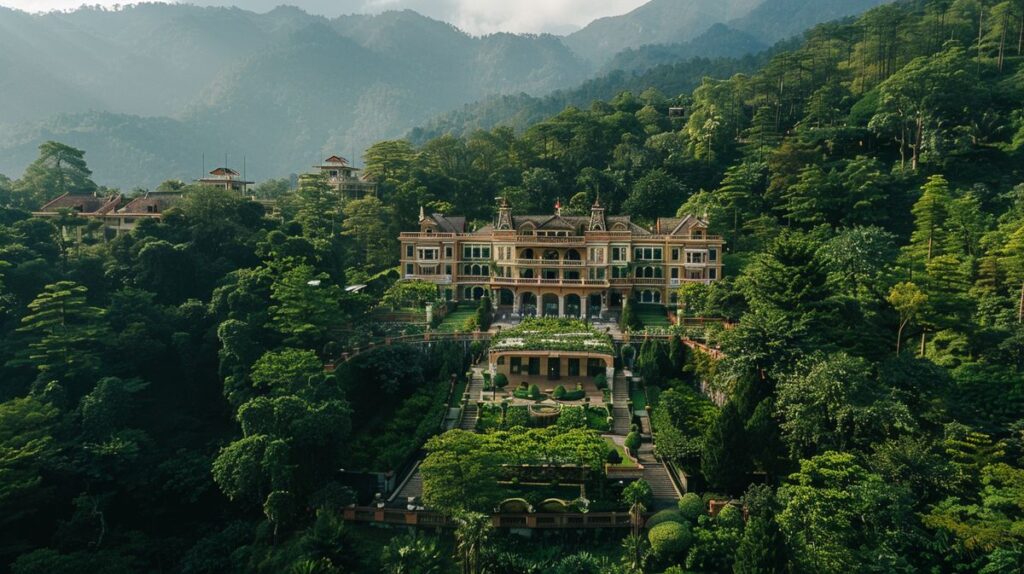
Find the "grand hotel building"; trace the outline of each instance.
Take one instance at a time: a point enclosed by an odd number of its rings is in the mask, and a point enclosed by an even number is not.
[[[497,307],[518,314],[540,314],[553,316],[592,317],[620,309],[625,297],[639,304],[674,304],[677,288],[687,282],[710,283],[722,277],[723,238],[707,234],[707,222],[692,216],[658,219],[651,231],[632,222],[628,216],[607,216],[599,201],[592,206],[590,216],[564,216],[560,214],[517,216],[506,202],[501,203],[495,223],[467,232],[465,218],[425,213],[420,209],[419,231],[400,234],[402,277],[407,280],[421,280],[435,283],[448,300],[476,300],[488,293]]]

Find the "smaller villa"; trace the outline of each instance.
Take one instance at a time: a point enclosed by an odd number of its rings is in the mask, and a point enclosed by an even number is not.
[[[615,371],[614,364],[614,346],[612,337],[579,320],[561,319],[527,318],[515,327],[503,329],[494,336],[490,346],[488,362],[491,377],[502,374],[513,384],[529,383],[544,386],[559,381],[570,383],[580,383],[585,389],[595,391],[598,397],[601,392],[595,388],[595,379],[603,374],[609,386],[613,384]]]

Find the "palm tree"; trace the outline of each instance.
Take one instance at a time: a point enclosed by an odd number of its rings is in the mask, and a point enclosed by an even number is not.
[[[480,574],[480,557],[482,548],[491,534],[492,526],[490,517],[484,514],[475,512],[467,512],[455,517],[455,521],[458,525],[455,532],[457,558],[461,565],[462,574]]]
[[[622,559],[622,564],[626,572],[633,574],[643,574],[646,566],[647,560],[650,555],[650,550],[646,538],[641,534],[631,534],[623,540],[622,546],[624,551]]]
[[[381,571],[385,574],[439,574],[442,570],[442,556],[435,539],[419,537],[414,534],[398,537],[385,546],[382,552],[381,560],[383,567]]]

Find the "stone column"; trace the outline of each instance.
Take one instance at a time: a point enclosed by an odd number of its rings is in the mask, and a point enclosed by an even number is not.
[[[558,317],[565,317],[565,295],[558,295]]]
[[[609,295],[608,291],[603,291],[601,294],[601,313],[605,315],[608,311],[608,305]]]
[[[516,315],[520,313],[521,297],[522,294],[517,291],[513,291],[513,308],[512,313]]]
[[[614,366],[606,366],[606,374],[610,396],[614,398],[614,388],[615,370]]]

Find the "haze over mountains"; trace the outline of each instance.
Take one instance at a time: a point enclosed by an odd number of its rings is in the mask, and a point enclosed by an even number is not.
[[[57,139],[84,149],[98,182],[117,187],[153,186],[165,179],[198,177],[205,152],[208,166],[226,153],[236,166],[245,154],[250,177],[262,179],[304,170],[325,153],[340,153],[356,160],[373,141],[400,136],[433,117],[475,101],[503,94],[541,95],[578,85],[598,72],[645,67],[638,61],[671,63],[691,56],[736,56],[754,52],[821,21],[859,12],[886,0],[655,0],[628,14],[599,20],[570,36],[498,34],[476,37],[411,11],[328,19],[283,6],[262,15],[235,8],[204,8],[187,5],[144,4],[112,11],[84,8],[73,12],[33,15],[0,7],[0,173],[17,178],[35,155],[35,148],[46,139]]]

